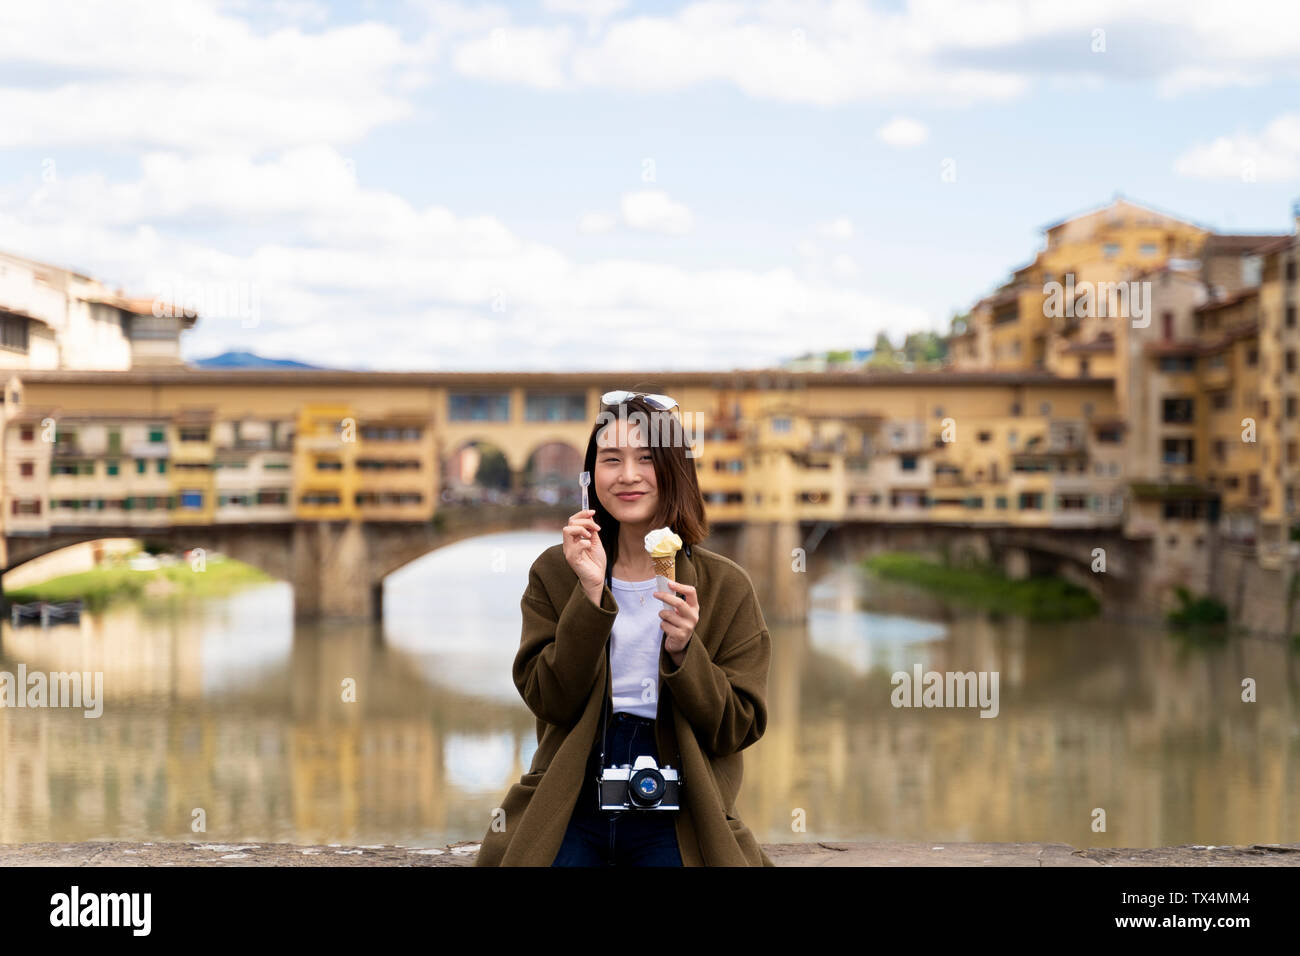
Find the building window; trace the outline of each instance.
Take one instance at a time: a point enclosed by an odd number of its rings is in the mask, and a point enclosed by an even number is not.
[[[917,467],[917,458],[913,455],[903,455],[899,457],[900,470],[905,471],[916,471]]]
[[[1043,493],[1039,492],[1022,492],[1019,496],[1019,510],[1043,510]]]
[[[1167,438],[1163,440],[1162,461],[1166,464],[1191,464],[1194,460],[1194,439]]]
[[[34,426],[26,425],[20,427],[20,437],[23,442],[30,442],[34,440]]]
[[[999,510],[1006,510],[1008,506],[1008,498],[1005,496],[997,496],[995,499],[995,507]]]
[[[167,469],[167,464],[166,459],[161,459],[161,458],[157,460],[157,473],[162,474],[166,473]]]
[[[1107,258],[1114,258],[1120,254],[1120,245],[1117,243],[1105,243],[1103,247],[1103,255]]]
[[[306,492],[302,495],[299,502],[304,505],[336,505],[340,503],[339,495],[335,493]]]
[[[1193,422],[1194,408],[1193,398],[1180,397],[1163,399],[1163,412],[1162,419],[1164,423],[1173,424],[1184,424]]]
[[[148,433],[148,441],[155,444],[165,442],[165,426],[151,426]]]
[[[1294,328],[1296,325],[1296,314],[1297,310],[1295,305],[1287,305],[1285,309],[1285,323],[1287,328]]]
[[[787,417],[771,418],[771,431],[774,433],[788,433],[791,429],[791,419]]]
[[[525,418],[529,421],[582,421],[586,419],[586,397],[584,393],[553,394],[528,392],[525,396]]]
[[[145,474],[147,463],[145,459],[136,459],[136,470],[137,474]]]
[[[1193,356],[1163,356],[1160,360],[1159,367],[1161,372],[1182,372],[1193,371],[1195,366],[1195,360]]]
[[[448,416],[450,421],[508,421],[510,414],[510,397],[508,393],[477,394],[473,393],[450,393],[449,398],[449,411]]]
[[[181,490],[180,497],[180,507],[184,509],[194,510],[202,508],[202,504],[203,496],[200,490],[189,489]]]
[[[34,463],[30,461],[24,461],[20,463],[20,475],[23,477],[34,477]]]
[[[1040,403],[1040,415],[1045,417],[1051,415],[1051,403],[1046,401]]]
[[[207,442],[209,439],[209,430],[206,428],[191,427],[179,429],[179,440],[182,442]]]
[[[985,430],[977,433],[977,438],[980,443],[989,443],[992,439],[992,432]]]
[[[1149,242],[1145,242],[1140,245],[1139,250],[1141,256],[1148,257],[1154,256],[1158,254],[1158,247],[1156,243]]]
[[[5,313],[0,315],[0,346],[25,353],[29,351],[28,328],[28,318]]]
[[[115,460],[106,462],[106,474],[109,476],[117,476],[119,473],[119,462]]]
[[[1194,520],[1202,517],[1204,509],[1204,503],[1196,499],[1172,499],[1163,502],[1163,517],[1167,520]]]

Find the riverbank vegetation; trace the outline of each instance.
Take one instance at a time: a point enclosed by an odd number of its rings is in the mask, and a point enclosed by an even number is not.
[[[1184,629],[1199,627],[1226,625],[1228,618],[1228,608],[1220,601],[1210,596],[1193,597],[1187,589],[1180,586],[1174,590],[1180,606],[1167,614],[1167,622],[1175,628]]]
[[[916,585],[956,601],[1035,620],[1061,620],[1092,617],[1100,612],[1100,603],[1085,589],[1059,578],[1041,577],[1016,580],[1007,577],[995,568],[987,566],[955,567],[935,562],[916,554],[890,552],[868,558],[863,563],[868,570],[880,577]]]
[[[212,596],[226,594],[248,585],[268,582],[273,579],[257,568],[239,561],[214,555],[207,558],[201,570],[195,570],[189,562],[183,561],[146,570],[134,569],[126,562],[100,565],[88,571],[55,577],[41,583],[7,591],[4,596],[9,602],[62,601],[81,599],[87,609],[97,610],[117,601],[139,599],[143,597]]]

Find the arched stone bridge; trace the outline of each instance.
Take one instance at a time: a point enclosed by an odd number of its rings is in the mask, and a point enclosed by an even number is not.
[[[715,522],[703,546],[732,558],[750,574],[769,624],[806,621],[809,586],[840,564],[851,563],[884,551],[920,552],[961,564],[980,563],[1000,565],[1012,578],[1053,572],[1085,587],[1104,600],[1126,601],[1140,586],[1143,543],[1123,539],[1118,532],[1087,529],[1072,530],[865,522]],[[317,521],[248,525],[177,526],[145,531],[138,526],[60,531],[46,537],[10,536],[7,541],[11,569],[41,555],[84,541],[110,537],[142,537],[180,549],[199,547],[229,555],[293,584],[296,617],[377,618],[382,614],[383,579],[409,562],[458,541],[487,534],[536,528],[558,533],[574,506],[566,505],[492,505],[443,507],[432,522]],[[1096,548],[1105,549],[1106,573],[1092,571]]]

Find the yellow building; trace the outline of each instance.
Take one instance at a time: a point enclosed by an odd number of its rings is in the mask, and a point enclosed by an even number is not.
[[[353,407],[345,404],[309,404],[303,406],[298,416],[294,446],[294,510],[297,517],[306,520],[352,519],[358,516],[356,462],[358,443],[358,425]]]
[[[213,523],[216,506],[212,410],[184,410],[169,424],[171,453],[170,460],[171,488],[174,504],[172,522],[178,524],[207,525]]]

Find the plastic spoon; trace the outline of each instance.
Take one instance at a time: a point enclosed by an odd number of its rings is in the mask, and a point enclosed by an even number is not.
[[[589,510],[588,487],[590,484],[591,476],[589,471],[583,471],[579,477],[579,482],[581,487],[582,501],[582,507],[583,511]]]

